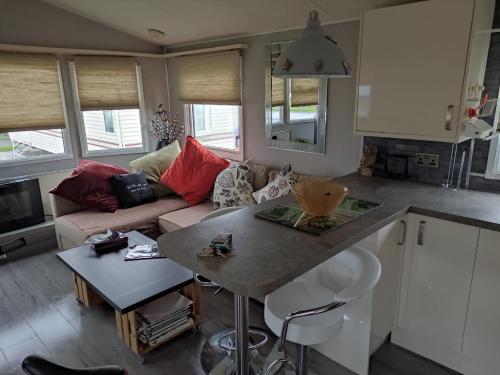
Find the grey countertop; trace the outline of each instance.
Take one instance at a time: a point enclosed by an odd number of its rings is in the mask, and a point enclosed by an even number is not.
[[[256,218],[254,213],[277,204],[277,200],[267,202],[224,215],[159,237],[158,242],[160,251],[174,261],[210,279],[237,294],[252,297],[260,297],[266,295],[393,221],[404,216],[407,212],[412,212],[485,228],[500,231],[500,195],[467,190],[455,191],[424,184],[373,177],[363,177],[356,174],[352,174],[335,180],[349,187],[349,195],[358,198],[381,203],[381,206],[354,220],[321,236],[318,236],[289,228],[279,224]],[[196,255],[217,232],[228,232],[233,234],[234,256],[225,259],[219,258],[201,258]],[[293,199],[292,195],[278,199],[282,201]]]

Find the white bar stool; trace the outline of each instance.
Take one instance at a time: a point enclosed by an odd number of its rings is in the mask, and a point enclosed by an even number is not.
[[[288,365],[294,368],[295,372],[300,375],[307,375],[307,355],[309,346],[326,342],[336,337],[343,329],[344,317],[343,306],[359,299],[371,291],[377,283],[381,274],[381,264],[375,255],[368,251],[353,247],[343,251],[332,258],[329,277],[314,284],[301,281],[294,281],[266,296],[264,316],[266,324],[279,337],[278,352],[284,352],[285,341],[289,341],[298,345],[298,357],[295,363],[285,357],[273,361],[265,370],[264,374],[271,373],[279,365]]]

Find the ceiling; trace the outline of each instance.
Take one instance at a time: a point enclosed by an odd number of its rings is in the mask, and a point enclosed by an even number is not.
[[[255,34],[304,27],[308,12],[313,9],[318,9],[322,23],[327,23],[359,17],[363,9],[376,8],[391,5],[413,2],[416,0],[41,0],[47,3],[140,38],[157,44],[170,46],[180,44]],[[151,37],[148,32],[149,27],[165,31],[165,36],[158,38]]]

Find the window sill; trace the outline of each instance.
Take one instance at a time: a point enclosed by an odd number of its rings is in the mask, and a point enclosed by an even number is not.
[[[124,149],[112,149],[102,150],[84,151],[83,153],[83,157],[90,157],[111,156],[117,155],[138,154],[144,154],[149,152],[144,148],[126,148]]]
[[[65,160],[73,160],[74,158],[72,154],[58,154],[56,155],[51,155],[35,157],[19,159],[5,160],[0,161],[0,167],[9,167],[18,165],[22,165],[38,163],[43,163],[52,161]]]

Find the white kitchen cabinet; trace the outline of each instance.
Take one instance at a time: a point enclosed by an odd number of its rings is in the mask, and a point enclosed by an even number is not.
[[[409,214],[407,242],[405,246],[399,309],[397,323],[391,338],[394,343],[458,371],[462,371],[462,345],[477,244],[479,233],[479,228],[415,214]]]
[[[478,244],[467,319],[463,344],[464,366],[464,373],[472,375],[488,375],[500,373],[500,256],[500,233],[494,231],[481,229]]]
[[[473,41],[479,27],[484,34],[485,24],[493,20],[480,16],[488,12],[479,12],[478,8],[489,10],[493,15],[494,1],[488,0],[431,0],[392,7],[365,11],[362,22],[355,133],[362,135],[453,142],[461,139],[466,109],[470,105],[464,97],[472,78],[476,81],[482,77],[478,70],[483,72],[488,49],[470,48],[469,41]],[[480,46],[489,46],[488,42]],[[470,58],[474,50],[474,59]],[[479,52],[484,56],[478,57]]]

